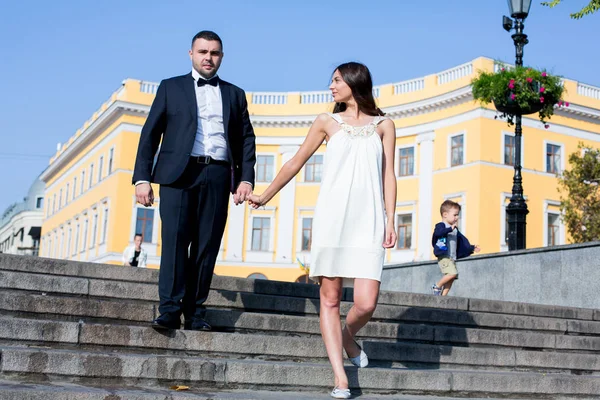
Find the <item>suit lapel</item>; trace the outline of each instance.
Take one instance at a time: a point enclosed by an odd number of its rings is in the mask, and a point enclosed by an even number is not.
[[[185,75],[185,78],[182,83],[188,106],[194,121],[197,122],[198,115],[197,114],[197,102],[195,90],[195,82],[193,78],[191,73]]]
[[[219,80],[219,86],[221,93],[222,100],[223,122],[225,137],[229,142],[228,129],[230,117],[230,109],[231,101],[230,90],[229,85],[225,84],[222,80]]]

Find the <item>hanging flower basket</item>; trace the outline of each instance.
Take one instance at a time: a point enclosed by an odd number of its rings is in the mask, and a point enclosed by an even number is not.
[[[504,67],[496,73],[480,71],[478,76],[472,80],[473,98],[483,104],[493,103],[496,109],[501,113],[501,117],[506,118],[508,125],[514,125],[514,116],[539,113],[539,119],[547,129],[547,121],[554,113],[555,104],[561,107],[570,105],[561,99],[564,91],[560,77],[549,74],[545,71],[526,67],[518,67],[514,68]]]

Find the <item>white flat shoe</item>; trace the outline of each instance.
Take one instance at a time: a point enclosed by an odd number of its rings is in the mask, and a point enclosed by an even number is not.
[[[335,387],[331,393],[331,397],[333,398],[340,399],[348,399],[352,396],[349,389],[342,389]]]
[[[360,348],[360,353],[358,356],[354,357],[348,357],[351,363],[356,366],[360,368],[364,368],[368,366],[369,362],[368,358],[366,354],[355,340],[355,344]]]

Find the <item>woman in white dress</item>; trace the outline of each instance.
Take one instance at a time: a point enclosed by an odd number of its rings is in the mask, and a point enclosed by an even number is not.
[[[368,366],[368,358],[354,339],[356,334],[370,319],[376,307],[386,247],[392,248],[396,241],[394,214],[396,199],[396,178],[394,172],[395,126],[376,105],[372,93],[372,79],[368,68],[360,63],[351,62],[340,65],[334,72],[330,87],[335,103],[334,112],[319,115],[313,123],[305,140],[294,157],[286,163],[263,194],[250,196],[249,203],[254,209],[267,204],[300,170],[325,140],[327,144],[324,160],[324,168],[319,195],[315,211],[309,276],[320,281],[320,320],[321,332],[334,373],[335,387],[330,396],[337,398],[350,398],[348,379],[343,366],[343,348],[354,366],[364,367]],[[341,330],[340,305],[344,279],[354,279],[354,304],[347,316],[345,327]]]

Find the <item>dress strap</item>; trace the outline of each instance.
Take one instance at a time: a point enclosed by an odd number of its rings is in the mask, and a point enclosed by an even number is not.
[[[335,113],[328,113],[328,115],[334,119],[334,120],[340,124],[343,124],[344,122],[339,114]]]
[[[376,126],[380,124],[383,121],[389,118],[385,116],[375,116],[372,122],[373,125]]]

